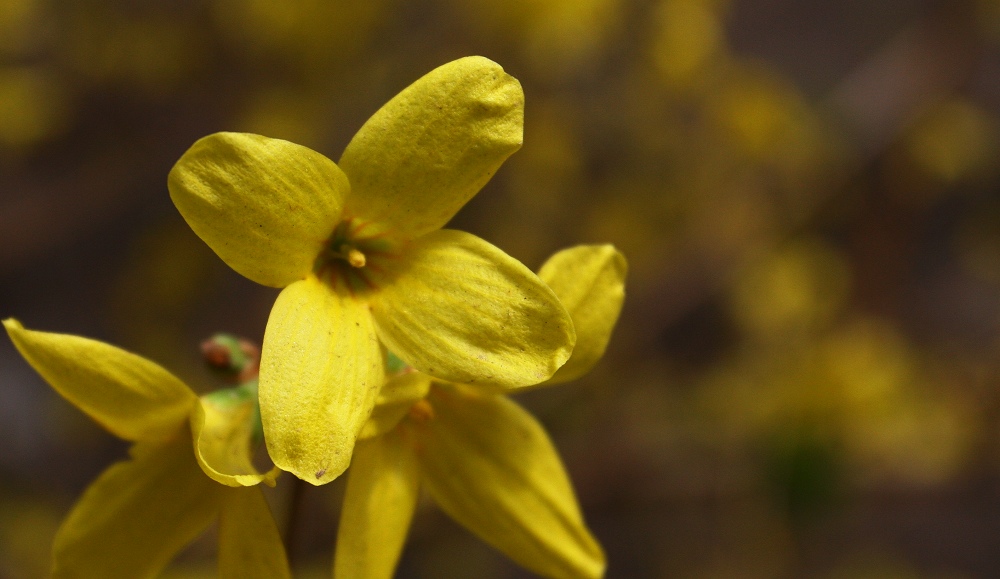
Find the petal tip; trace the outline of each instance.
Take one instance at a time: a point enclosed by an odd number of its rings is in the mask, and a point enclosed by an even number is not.
[[[321,486],[331,482],[337,478],[346,470],[350,460],[350,455],[344,461],[339,453],[332,457],[320,462],[327,466],[320,466],[315,461],[297,460],[290,458],[275,457],[273,452],[271,457],[277,468],[290,473],[302,480],[315,486]],[[303,460],[307,457],[299,457]]]
[[[3,324],[6,330],[11,337],[13,337],[13,333],[24,331],[24,328],[20,321],[15,318],[11,317],[3,320]]]

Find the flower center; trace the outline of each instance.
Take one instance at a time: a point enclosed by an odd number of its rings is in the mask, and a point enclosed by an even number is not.
[[[332,246],[328,253],[328,257],[334,259],[340,259],[346,262],[355,268],[363,268],[367,263],[367,259],[364,253],[356,247],[345,241],[338,246]]]
[[[352,247],[347,251],[347,261],[352,267],[359,268],[366,266],[366,258],[364,254],[356,248]]]
[[[375,287],[375,277],[383,271],[380,264],[390,253],[391,245],[384,235],[374,231],[368,223],[353,219],[347,219],[339,224],[324,246],[323,250],[317,258],[314,270],[317,276],[334,288],[343,287],[353,294],[370,290]]]

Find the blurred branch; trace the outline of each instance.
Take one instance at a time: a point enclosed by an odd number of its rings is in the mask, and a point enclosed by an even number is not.
[[[924,109],[963,88],[974,76],[983,47],[982,40],[974,33],[977,29],[973,3],[965,3],[957,8],[954,3],[942,2],[918,21],[902,31],[891,41],[859,66],[840,83],[819,107],[834,125],[846,127],[850,147],[848,155],[839,160],[841,166],[832,168],[820,191],[814,191],[806,210],[796,213],[797,221],[784,230],[789,235],[793,235],[815,219],[847,186],[869,170]],[[761,247],[742,247],[732,254],[706,257],[702,246],[672,249],[669,269],[652,286],[634,287],[635,300],[653,307],[633,314],[627,322],[641,329],[636,335],[653,335],[673,325],[715,296],[746,261],[767,248]]]
[[[933,12],[915,25],[904,31],[841,82],[826,101],[825,106],[831,114],[844,120],[852,135],[861,165],[870,163],[885,150],[923,109],[953,93],[969,80],[982,49],[980,40],[970,33],[977,28],[970,8],[956,10],[953,3],[945,3],[945,8]]]

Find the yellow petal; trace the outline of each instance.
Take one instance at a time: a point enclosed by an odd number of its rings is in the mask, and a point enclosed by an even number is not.
[[[348,476],[337,539],[334,567],[334,579],[391,579],[403,547],[418,498],[419,478],[416,460],[411,450],[404,445],[400,430],[396,429],[381,437],[358,443]]]
[[[268,286],[281,287],[303,278],[310,272],[325,242],[340,221],[342,206],[350,188],[346,176],[331,160],[305,147],[281,140],[240,133],[217,133],[200,139],[181,158],[169,173],[168,186],[173,202],[193,230],[233,269],[252,280]]]
[[[451,382],[483,384],[510,388],[535,384],[546,380],[569,358],[575,339],[574,329],[568,314],[551,290],[523,265],[494,246],[471,234],[450,230],[439,230],[415,240],[397,262],[397,268],[372,297],[372,307],[380,337],[388,348],[413,367],[436,378]]]
[[[191,451],[190,440],[180,428],[176,439],[164,444],[140,443],[132,448],[132,459],[112,465],[86,490],[58,531],[53,546],[53,578],[80,578],[137,579],[155,576],[184,546],[199,535],[217,516],[225,487],[206,477],[196,463]]]
[[[602,550],[586,528],[565,470],[547,434],[530,414],[504,396],[478,393],[468,388],[447,389],[435,386],[428,399],[432,410],[423,420],[413,420],[419,459],[424,481],[431,495],[446,513],[523,566],[546,577],[559,578],[597,578],[603,574],[605,559]]]
[[[16,348],[35,370],[61,395],[115,435],[128,440],[164,440],[176,434],[197,402],[197,397],[185,384],[157,364],[139,356],[101,342],[77,336],[26,330],[17,320],[7,319],[3,323]]]
[[[570,248],[556,253],[541,268],[538,275],[554,292],[569,312],[575,326],[577,341],[571,357],[547,383],[554,384],[577,379],[591,369],[603,355],[621,310],[624,297],[624,282],[627,266],[624,256],[611,245],[589,245]]]
[[[367,306],[349,296],[335,292],[311,275],[285,288],[275,302],[268,321],[263,342],[259,390],[260,407],[267,449],[275,465],[313,484],[324,484],[339,476],[348,466],[357,435],[370,415],[384,378],[384,359]]]
[[[256,406],[251,393],[238,388],[233,388],[202,396],[190,419],[196,458],[206,475],[220,483],[229,486],[252,486],[262,482],[273,487],[280,470],[276,467],[263,474],[259,473],[252,463]]]
[[[430,388],[431,378],[421,373],[412,371],[391,378],[381,389],[371,416],[363,428],[359,436],[359,440],[366,439],[381,435],[394,428],[407,413],[412,405],[419,400],[425,397]]]
[[[237,579],[275,579],[290,578],[291,574],[281,537],[269,507],[259,487],[229,489],[225,490],[219,528],[219,577]]]
[[[488,181],[508,156],[522,145],[524,97],[519,82],[505,73],[499,65],[483,57],[467,57],[446,64],[430,72],[399,93],[366,122],[348,145],[339,162],[351,183],[352,191],[347,204],[347,212],[353,216],[382,223],[393,229],[401,239],[409,239],[440,228]]]

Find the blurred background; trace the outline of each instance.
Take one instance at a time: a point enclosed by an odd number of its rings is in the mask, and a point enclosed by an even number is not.
[[[1000,0],[442,0],[342,2],[327,0],[0,0],[0,317],[17,316],[27,327],[97,337],[157,360],[203,392],[218,387],[200,362],[197,344],[218,330],[260,339],[275,292],[234,274],[190,231],[169,200],[165,178],[174,161],[199,137],[220,130],[249,131],[302,143],[336,159],[358,127],[401,88],[440,64],[465,55],[487,55],[522,82],[526,96],[525,144],[451,223],[499,246],[534,269],[559,248],[578,243],[614,243],[630,260],[625,309],[605,360],[581,381],[518,397],[544,422],[565,459],[588,522],[607,551],[611,578],[1000,578]],[[47,577],[50,542],[61,519],[88,483],[127,449],[57,396],[3,339],[0,348],[0,578]],[[530,577],[423,501],[401,563],[398,577]],[[328,577],[343,480],[304,494],[290,554],[298,577]],[[215,543],[211,531],[177,558],[168,577],[213,577]],[[279,525],[287,526],[291,477],[284,477],[270,497]]]

